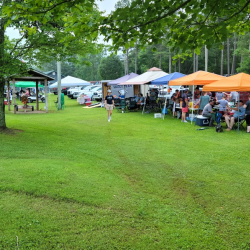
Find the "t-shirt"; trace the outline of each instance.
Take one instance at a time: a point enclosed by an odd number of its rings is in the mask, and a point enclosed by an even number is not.
[[[210,103],[208,103],[204,108],[202,114],[203,115],[205,115],[212,112],[212,107]]]
[[[232,91],[234,92],[231,92],[230,96],[231,94],[231,100],[239,101],[238,100],[239,95],[236,91]]]
[[[226,111],[227,109],[228,101],[223,99],[222,100],[218,100],[219,105],[220,103],[219,107],[219,111]]]
[[[217,100],[221,100],[224,94],[220,92],[217,92],[216,95]]]
[[[245,113],[245,109],[242,105],[240,108],[239,106],[239,111],[235,111],[233,115],[235,118],[239,116],[240,118],[244,118]]]
[[[182,98],[183,100],[182,104],[182,108],[185,108],[187,106],[185,101],[187,98],[187,94],[183,94]]]
[[[246,114],[249,115],[250,115],[250,101],[248,101],[244,104],[247,105],[245,111]]]
[[[105,98],[106,101],[108,102],[106,103],[112,105],[113,103],[114,98],[113,95],[107,95]]]

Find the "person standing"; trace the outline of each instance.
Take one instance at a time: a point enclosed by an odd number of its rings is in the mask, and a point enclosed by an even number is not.
[[[105,108],[107,111],[108,118],[108,122],[110,122],[112,114],[113,109],[115,106],[114,102],[114,98],[112,94],[111,96],[111,90],[106,91],[108,92],[108,94],[105,98]]]
[[[184,92],[183,96],[182,97],[183,102],[182,103],[182,118],[181,122],[187,123],[186,118],[186,114],[188,111],[188,99],[187,95],[189,91],[187,88]]]
[[[249,99],[245,104],[243,107],[245,108],[246,119],[247,127],[247,133],[250,133],[250,95],[249,95],[248,99],[249,97]]]
[[[201,115],[205,106],[209,103],[210,98],[207,94],[207,92],[202,92],[202,97],[201,95],[199,101],[195,104],[198,105],[199,105],[199,114]]]

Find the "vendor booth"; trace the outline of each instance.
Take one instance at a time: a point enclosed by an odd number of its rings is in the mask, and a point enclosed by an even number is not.
[[[221,91],[228,92],[233,92],[231,91],[241,92],[250,91],[250,75],[245,73],[239,73],[239,74],[227,77],[224,78],[220,80],[207,85],[203,87],[203,90],[206,91],[210,91],[223,92]],[[238,121],[238,134],[239,132],[239,119]],[[248,100],[249,93],[246,93]],[[239,101],[238,104],[239,106]]]
[[[174,80],[170,80],[169,82],[169,86],[171,86],[182,85],[193,86],[193,94],[194,92],[194,85],[206,85],[215,82],[219,80],[225,79],[225,77],[220,75],[215,74],[208,72],[202,71],[198,71],[191,74]],[[191,108],[192,112],[192,116],[193,116],[193,112],[195,108],[192,106]],[[192,104],[194,103],[194,95],[192,95]],[[191,122],[192,124],[192,119]]]
[[[146,95],[149,89],[148,85],[154,80],[167,75],[169,74],[165,72],[158,68],[154,67],[153,67],[146,72],[138,76],[124,82],[119,84],[120,85],[139,85],[140,87],[140,91],[144,97],[144,99],[146,99]],[[144,113],[145,109],[146,102],[145,100],[143,108],[142,113]]]
[[[124,98],[124,97],[128,98],[130,97],[134,97],[134,95],[139,93],[140,91],[139,86],[135,85],[118,85],[121,83],[134,78],[138,76],[138,74],[133,73],[129,73],[131,74],[126,75],[115,80],[113,80],[107,83],[107,87],[110,87],[112,91],[112,94],[118,97],[119,96]],[[103,97],[103,101],[104,99],[106,95],[104,95]],[[104,91],[103,92],[104,94]]]

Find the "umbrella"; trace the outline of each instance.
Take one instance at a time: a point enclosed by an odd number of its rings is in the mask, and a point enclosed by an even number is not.
[[[72,87],[83,86],[90,85],[90,83],[84,80],[70,76],[68,76],[62,79],[61,80],[61,87]],[[58,84],[57,82],[56,82],[52,84],[48,87],[51,88],[57,88]]]
[[[108,86],[112,85],[116,85],[124,82],[138,76],[139,75],[135,73],[132,73],[128,74],[115,80],[113,80],[107,83]]]
[[[193,93],[194,91],[194,85],[204,85],[209,84],[222,79],[225,79],[225,77],[212,73],[204,71],[198,71],[189,75],[179,78],[178,79],[169,81],[169,85],[171,86],[178,85],[193,85]],[[193,96],[192,97],[192,103],[194,103]],[[192,109],[192,115],[193,113],[193,107]],[[191,119],[191,123],[192,125],[192,121]]]
[[[36,87],[36,82],[23,81],[21,82],[15,82],[15,87],[28,88],[32,88]],[[45,85],[39,84],[38,83],[38,87],[43,88],[44,86]],[[13,83],[10,84],[13,85]]]
[[[250,91],[250,75],[245,73],[239,73],[239,74],[227,77],[223,79],[213,83],[209,84],[208,85],[203,87],[203,90],[206,91],[220,91],[218,92],[225,91],[238,91],[236,92]],[[239,132],[239,115],[238,117],[238,134]],[[239,101],[238,103],[238,110],[239,108]]]

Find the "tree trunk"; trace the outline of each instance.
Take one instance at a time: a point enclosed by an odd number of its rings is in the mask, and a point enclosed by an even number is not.
[[[169,46],[169,74],[173,73],[171,72],[172,70],[172,64],[171,51]]]
[[[208,69],[208,50],[205,44],[205,70],[207,73]]]
[[[230,59],[229,54],[230,50],[230,46],[229,37],[227,40],[227,73],[229,77],[230,75]]]
[[[196,56],[196,71],[198,71],[198,61],[199,63],[198,58],[198,53]]]
[[[234,44],[234,48],[233,59],[231,73],[233,76],[235,74],[236,62],[236,57],[235,52],[237,48],[237,38],[235,34]]]
[[[178,71],[176,69],[176,62],[175,60],[174,68],[174,72]],[[174,57],[175,55],[175,50],[174,52]]]
[[[223,45],[223,49],[221,51],[221,74],[223,77],[223,73],[224,61],[224,42],[222,43]]]
[[[127,74],[129,74],[129,52],[127,48],[126,53],[126,64]]]
[[[137,63],[138,59],[137,61],[138,57],[137,44],[137,43],[136,41],[135,48],[135,73],[137,73]]]
[[[5,19],[1,18],[0,19],[0,129],[5,129],[6,127],[5,114],[4,95],[4,88],[5,84],[4,73],[2,70],[4,65],[4,38],[5,30],[4,26],[5,22]]]

